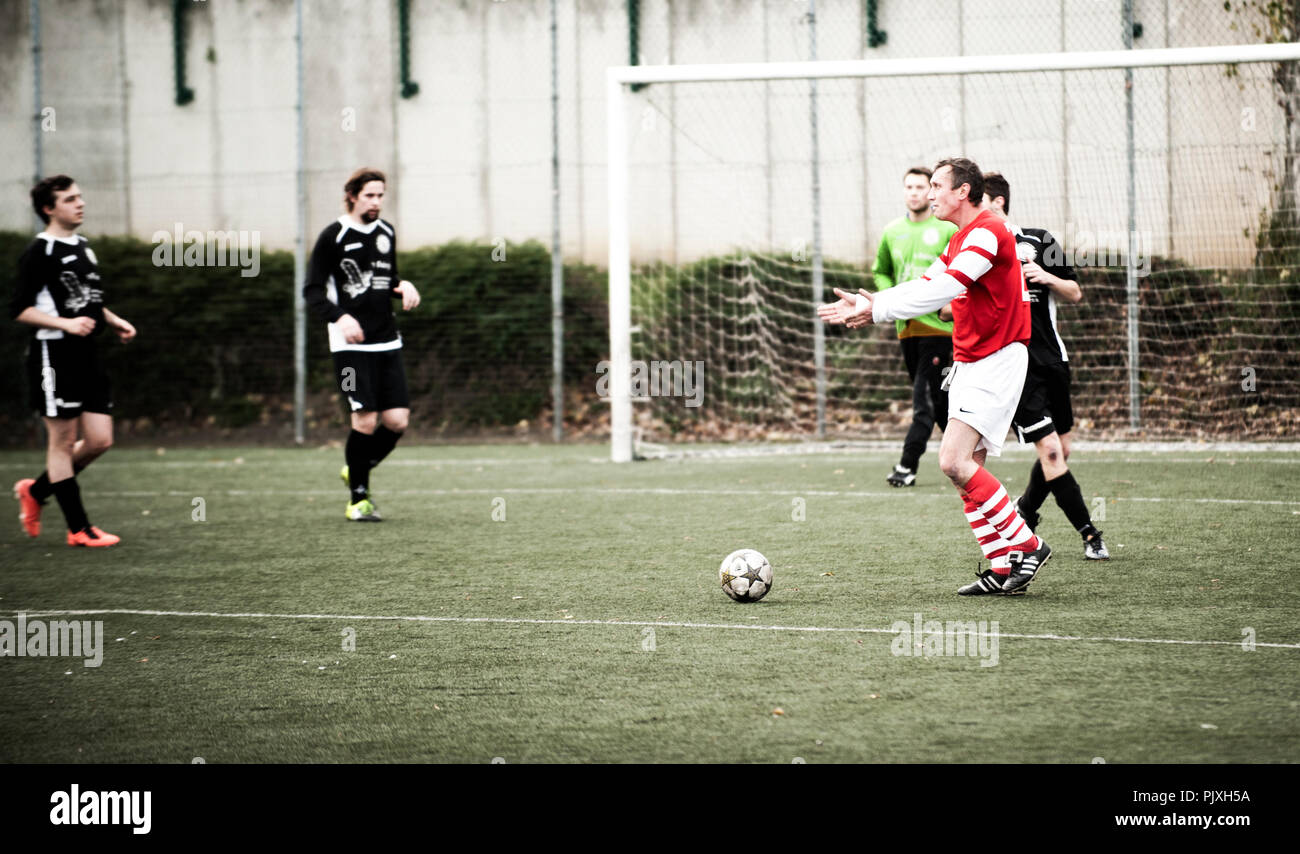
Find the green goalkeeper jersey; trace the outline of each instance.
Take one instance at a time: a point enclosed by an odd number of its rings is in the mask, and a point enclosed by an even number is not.
[[[889,223],[884,229],[872,271],[876,290],[881,291],[900,283],[920,278],[945,249],[949,240],[958,229],[955,224],[931,216],[924,221],[914,222],[906,215]],[[932,312],[909,321],[895,321],[899,337],[905,337],[904,330],[911,326],[911,333],[952,335],[953,324],[939,319],[937,312]]]

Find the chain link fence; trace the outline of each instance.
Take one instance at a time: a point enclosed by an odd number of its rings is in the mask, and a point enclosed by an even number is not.
[[[285,439],[291,421],[293,276],[289,253],[340,214],[341,184],[361,164],[386,169],[390,179],[385,212],[427,306],[401,319],[416,398],[413,426],[443,436],[467,429],[534,434],[549,428],[551,159],[559,162],[560,246],[566,265],[565,408],[569,436],[603,431],[608,416],[596,392],[596,365],[606,347],[603,292],[607,234],[604,68],[610,65],[916,57],[1119,49],[1130,39],[1134,49],[1286,40],[1292,3],[1133,1],[1130,27],[1125,2],[938,0],[579,0],[556,3],[557,64],[551,62],[551,3],[546,0],[314,0],[303,5],[303,90],[297,91],[294,4],[159,3],[142,0],[2,0],[0,70],[10,84],[0,91],[0,180],[14,203],[0,210],[5,250],[13,260],[37,226],[25,201],[35,174],[67,173],[76,177],[89,202],[85,231],[100,250],[109,300],[141,328],[140,340],[111,354],[126,437],[189,430],[206,439],[259,427],[273,441]],[[925,119],[866,86],[840,127],[875,128],[899,155],[862,164],[861,228],[843,235],[837,256],[869,258],[883,224],[900,210],[895,178],[925,151],[914,128]],[[333,439],[344,418],[331,387],[321,323],[309,320],[309,440]],[[1185,155],[1179,168],[1200,169],[1194,157],[1209,134],[1191,97],[1163,99],[1146,119],[1169,126],[1168,147]],[[4,421],[31,426],[22,388],[21,335],[5,336]],[[948,97],[959,151],[1016,128],[966,118],[960,88]],[[206,249],[187,256],[185,248],[229,237],[256,255],[259,265],[211,264]],[[1295,214],[1273,205],[1278,222],[1257,224],[1247,243],[1284,233]],[[680,264],[690,236],[678,233],[652,261]],[[1289,269],[1290,242],[1282,238],[1262,268]],[[1087,134],[1087,115],[1050,116],[1072,134]],[[1198,230],[1167,228],[1172,249],[1197,243]],[[307,223],[297,224],[297,177],[305,185]],[[300,101],[306,131],[300,164],[295,131]],[[1255,117],[1264,128],[1279,108],[1262,102]],[[551,145],[551,98],[558,107],[558,149]],[[1028,192],[1064,204],[1047,182]],[[8,436],[35,441],[35,429],[9,430]],[[1170,421],[1169,430],[1217,428]],[[165,245],[175,251],[165,264],[154,256]]]

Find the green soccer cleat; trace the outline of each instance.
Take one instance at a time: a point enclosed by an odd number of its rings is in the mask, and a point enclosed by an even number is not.
[[[381,522],[382,518],[379,513],[373,502],[368,499],[362,499],[361,501],[354,503],[348,505],[345,514],[346,518],[351,521],[370,522]]]
[[[349,466],[345,464],[340,471],[340,477],[346,489],[349,489],[349,493],[351,494],[350,478]],[[366,496],[371,499],[373,495],[372,492]]]

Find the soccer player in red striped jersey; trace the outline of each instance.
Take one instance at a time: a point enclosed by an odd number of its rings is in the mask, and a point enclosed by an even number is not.
[[[967,158],[951,158],[938,163],[931,178],[929,197],[935,215],[959,227],[940,257],[922,277],[875,294],[860,289],[857,295],[834,289],[839,301],[818,307],[818,313],[824,322],[858,328],[918,316],[952,303],[954,318],[954,363],[948,377],[949,423],[940,448],[940,467],[962,494],[967,520],[991,566],[958,592],[963,595],[1021,594],[1051,556],[1051,548],[1024,523],[1002,484],[982,466],[988,454],[999,456],[1020,399],[1026,373],[1031,327],[1029,299],[1017,254],[1014,234],[1005,221],[980,207],[983,199],[983,172]]]

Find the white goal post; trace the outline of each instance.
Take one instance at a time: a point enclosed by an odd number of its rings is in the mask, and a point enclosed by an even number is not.
[[[941,57],[917,59],[793,62],[610,67],[606,74],[607,113],[610,364],[608,395],[611,408],[611,458],[616,463],[634,459],[632,357],[632,272],[629,227],[629,88],[650,84],[708,83],[888,78],[923,78],[1034,72],[1062,72],[1141,69],[1295,61],[1300,60],[1300,43],[990,56]],[[1133,96],[1130,76],[1128,88],[1128,187],[1115,189],[1116,199],[1127,199],[1129,242],[1123,263],[1127,270],[1127,367],[1132,426],[1138,426],[1138,301],[1134,171],[1133,166]],[[820,324],[812,308],[821,297],[820,247],[814,247],[812,288],[808,293],[807,328],[816,332],[817,435],[822,437],[826,380]],[[816,119],[810,122],[815,139]]]

